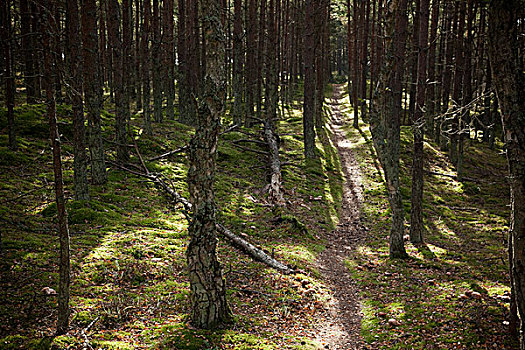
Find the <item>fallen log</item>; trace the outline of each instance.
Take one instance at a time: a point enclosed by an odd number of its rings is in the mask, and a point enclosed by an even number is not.
[[[217,232],[235,247],[247,254],[257,261],[265,264],[284,274],[290,274],[295,272],[293,269],[275,259],[266,253],[261,249],[255,246],[232,232],[221,224],[216,224]],[[174,202],[183,206],[183,212],[187,220],[191,220],[191,204],[187,199],[183,197],[165,180],[163,176],[151,173],[145,169],[147,173],[132,170],[116,163],[111,162],[113,165],[122,170],[147,179],[154,183],[158,188],[163,190]]]

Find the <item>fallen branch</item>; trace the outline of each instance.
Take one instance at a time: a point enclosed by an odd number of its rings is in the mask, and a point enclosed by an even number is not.
[[[285,274],[289,274],[294,273],[294,270],[265,253],[262,249],[256,247],[247,241],[233,233],[221,224],[216,224],[217,232],[224,237],[234,246],[249,255],[257,261],[261,262]],[[132,170],[115,163],[111,163],[115,166],[122,170],[147,179],[155,184],[159,188],[169,195],[173,202],[182,204],[183,208],[183,212],[187,220],[191,221],[191,203],[179,194],[177,192],[161,175],[152,174],[146,169],[147,173],[144,173]]]
[[[165,153],[154,157],[149,159],[148,160],[148,161],[152,161],[157,160],[168,157],[175,154],[184,152],[188,149],[188,145],[186,145],[179,148]]]

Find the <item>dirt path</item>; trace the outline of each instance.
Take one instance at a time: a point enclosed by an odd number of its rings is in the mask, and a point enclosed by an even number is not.
[[[342,208],[340,212],[340,222],[336,230],[332,231],[327,238],[327,247],[320,255],[318,261],[320,273],[326,280],[332,290],[334,298],[331,303],[329,312],[330,316],[319,331],[317,338],[328,349],[362,349],[366,348],[360,335],[361,321],[359,295],[356,282],[352,278],[348,268],[344,266],[344,261],[354,251],[365,234],[361,228],[360,217],[360,207],[362,199],[362,193],[361,176],[359,166],[353,155],[351,148],[351,142],[346,139],[345,133],[342,129],[344,118],[340,109],[340,100],[344,85],[334,85],[334,94],[329,102],[332,110],[330,125],[333,135],[333,141],[338,150],[344,175],[343,196]]]

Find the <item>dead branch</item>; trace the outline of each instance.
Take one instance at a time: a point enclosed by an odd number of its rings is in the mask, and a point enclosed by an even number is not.
[[[188,149],[188,145],[186,145],[171,151],[165,153],[148,159],[148,161],[152,161],[157,160],[168,157],[175,154],[184,152]]]
[[[257,261],[261,262],[285,274],[289,274],[294,273],[294,270],[265,253],[262,249],[256,247],[247,241],[233,233],[221,224],[217,224],[217,232],[228,240],[228,242],[240,250],[249,255]],[[183,212],[187,220],[191,220],[191,203],[186,199],[177,193],[173,187],[160,175],[150,173],[146,168],[144,173],[129,169],[121,165],[111,162],[115,166],[122,170],[138,176],[143,177],[154,183],[158,188],[163,190],[172,199],[174,203],[180,203],[184,207]]]

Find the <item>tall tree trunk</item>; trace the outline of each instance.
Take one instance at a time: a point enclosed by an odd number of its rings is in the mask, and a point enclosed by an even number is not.
[[[246,25],[246,33],[247,37],[246,46],[246,62],[245,77],[255,77],[257,68],[256,66],[257,42],[257,0],[248,0],[248,17]],[[255,79],[248,78],[246,81],[246,91],[245,112],[247,125],[251,125],[252,121],[251,119],[254,115],[254,108],[256,88]]]
[[[408,113],[411,117],[414,116],[415,107],[417,98],[416,91],[417,82],[418,76],[417,72],[418,72],[419,32],[420,27],[419,23],[420,19],[421,0],[415,0],[415,12],[413,18],[411,41],[409,57],[409,63],[407,67],[409,71],[407,75],[410,79],[410,82],[406,90],[409,91],[409,104]]]
[[[358,0],[353,0],[353,43],[352,47],[353,49],[351,53],[352,57],[352,97],[352,104],[354,109],[353,126],[354,128],[358,128],[359,118],[358,113],[359,107],[358,98],[359,76],[359,57],[358,34]]]
[[[456,12],[458,12],[457,24],[455,26],[454,35],[456,35],[455,46],[454,76],[453,93],[453,102],[456,108],[461,107],[463,102],[462,93],[463,75],[464,71],[463,62],[464,61],[463,40],[465,21],[466,4],[464,1],[456,2]],[[450,146],[449,157],[452,163],[457,167],[458,159],[458,143],[460,130],[459,127],[459,116],[460,112],[455,111],[452,116],[450,136]]]
[[[242,0],[234,0],[234,17],[233,40],[233,91],[234,103],[232,112],[233,118],[233,123],[240,126],[242,122],[244,81],[243,76],[244,54],[243,38],[242,7]]]
[[[432,13],[428,55],[428,66],[427,79],[430,83],[427,87],[427,98],[428,104],[426,122],[426,132],[430,137],[434,136],[436,105],[437,105],[435,89],[436,69],[436,51],[437,43],[436,45],[439,19],[440,0],[433,0],[432,5]]]
[[[509,262],[512,279],[512,292],[516,302],[520,324],[520,349],[525,349],[525,131],[523,127],[525,123],[525,100],[522,95],[525,90],[525,77],[521,60],[518,54],[519,45],[517,27],[518,19],[517,15],[523,7],[523,2],[519,0],[492,0],[489,9],[489,52],[491,64],[493,81],[501,108],[501,116],[504,133],[509,171],[511,210],[510,230],[509,234],[510,250]]]
[[[267,50],[271,50],[268,46],[272,44],[266,41],[272,40],[267,37],[266,31],[268,26],[268,24],[266,20],[267,0],[260,0],[260,21],[258,37],[258,48],[256,56],[256,72],[257,76],[256,80],[255,103],[257,106],[257,117],[262,118],[263,92],[263,83],[264,85],[263,73],[267,78],[266,83],[268,83],[268,76],[270,69],[271,62],[267,56]],[[266,104],[268,104],[268,100],[265,100]]]
[[[116,158],[118,162],[125,163],[129,157],[127,146],[127,135],[126,128],[129,111],[129,106],[125,106],[125,93],[124,89],[125,87],[123,77],[125,68],[124,63],[125,57],[123,53],[123,47],[120,35],[120,28],[119,28],[121,21],[119,0],[108,0],[108,36],[110,38],[110,49],[112,60],[112,69],[116,110],[115,123]]]
[[[102,91],[100,75],[100,64],[98,42],[96,15],[96,0],[82,0],[82,6],[81,17],[82,23],[83,63],[84,93],[88,119],[88,139],[91,158],[91,164],[92,180],[94,184],[104,184],[107,180],[104,149],[102,137],[101,117],[100,114],[102,103]]]
[[[35,87],[34,80],[35,80],[33,67],[34,57],[33,52],[35,48],[32,45],[32,41],[33,34],[31,30],[31,18],[32,14],[29,5],[28,0],[20,0],[20,19],[21,23],[20,26],[22,55],[24,60],[24,83],[26,90],[26,95],[27,103],[30,104],[35,103]]]
[[[163,96],[162,86],[161,71],[160,52],[162,47],[161,38],[161,34],[159,17],[159,0],[153,0],[153,12],[152,23],[153,41],[151,49],[152,69],[153,94],[154,102],[154,120],[157,122],[163,122],[162,103],[162,94]]]
[[[414,138],[413,151],[412,183],[411,204],[410,239],[412,243],[418,243],[423,241],[423,220],[422,215],[423,187],[424,183],[423,174],[424,150],[423,151],[424,133],[424,111],[426,107],[426,81],[427,55],[429,20],[430,0],[420,0],[418,54],[417,87],[417,100],[412,121]]]
[[[151,39],[150,27],[151,9],[151,0],[143,0],[143,20],[141,44],[142,74],[143,109],[144,123],[144,128],[146,135],[151,136],[153,133],[151,122],[151,95],[150,72],[150,65],[151,61],[150,46],[149,44]]]
[[[87,166],[88,162],[86,150],[86,142],[85,121],[83,105],[82,51],[80,40],[69,40],[70,75],[69,73],[70,98],[72,106],[73,122],[73,142],[74,164],[74,188],[76,200],[89,200],[89,190],[87,174]],[[68,36],[71,38],[80,38],[80,23],[78,1],[76,0],[66,1],[67,11],[67,20]]]
[[[68,330],[69,326],[69,316],[70,312],[69,305],[70,271],[69,243],[69,233],[65,203],[65,199],[62,174],[61,153],[61,146],[60,135],[57,128],[55,93],[55,77],[57,70],[52,54],[55,50],[56,44],[53,39],[58,34],[55,20],[50,13],[55,5],[54,0],[43,0],[42,4],[44,9],[44,18],[45,28],[43,32],[44,62],[44,74],[46,97],[47,112],[50,130],[50,136],[53,153],[53,161],[55,190],[58,218],[58,226],[60,251],[59,274],[58,303],[57,335],[65,334]]]
[[[359,87],[361,101],[360,105],[361,109],[361,116],[362,120],[366,120],[366,112],[367,108],[366,101],[367,84],[368,68],[368,48],[370,20],[370,0],[366,0],[360,4],[362,7],[361,12],[362,16],[361,21],[362,27],[360,61],[361,72],[360,83],[360,89]]]
[[[371,114],[370,125],[373,141],[384,170],[392,216],[392,224],[390,234],[390,258],[404,258],[408,255],[405,250],[403,238],[404,230],[404,212],[401,194],[399,188],[399,163],[400,141],[400,122],[402,109],[401,105],[402,97],[402,80],[404,68],[406,39],[407,39],[407,0],[393,1],[386,9],[386,50],[380,83],[380,106]]]
[[[220,121],[224,107],[225,79],[224,62],[225,48],[223,38],[224,34],[220,18],[220,0],[200,0],[203,17],[202,25],[207,47],[207,68],[198,110],[197,127],[196,132],[190,143],[188,181],[188,185],[193,212],[193,217],[189,226],[190,242],[187,249],[187,258],[190,283],[191,321],[194,326],[201,328],[214,328],[231,320],[232,316],[226,298],[226,285],[216,253],[216,208],[213,187],[216,164],[216,154]]]
[[[175,62],[174,51],[174,0],[163,0],[165,23],[164,27],[166,47],[165,59],[166,71],[167,73],[165,90],[166,98],[166,117],[170,120],[174,120],[174,105],[175,87],[174,82],[175,78],[174,71],[175,67],[174,66]]]
[[[315,55],[315,9],[316,3],[312,0],[306,0],[305,22],[304,23],[305,28],[304,35],[305,39],[304,50],[304,62],[305,78],[304,82],[303,117],[304,152],[306,159],[315,159],[315,131],[314,127],[315,109]]]
[[[277,117],[278,89],[278,79],[277,44],[277,26],[276,19],[277,15],[275,2],[280,0],[269,0],[269,3],[267,16],[268,38],[267,42],[266,53],[260,54],[266,56],[266,80],[265,99],[266,119],[273,127]],[[259,38],[260,41],[263,38]]]
[[[1,6],[2,17],[1,20],[2,28],[1,30],[3,38],[2,42],[4,58],[4,76],[6,87],[6,102],[7,110],[8,132],[8,142],[10,150],[16,150],[17,146],[15,128],[14,108],[15,104],[15,74],[13,67],[12,43],[13,41],[11,23],[11,0],[6,0]]]
[[[446,39],[444,44],[446,52],[444,59],[444,66],[442,74],[442,108],[441,112],[446,113],[449,108],[452,74],[452,68],[454,53],[454,37],[453,35],[456,31],[457,22],[453,4],[448,0],[446,3],[446,20],[445,27],[443,32],[446,33]],[[448,142],[450,135],[443,129],[448,127],[448,122],[441,118],[438,129],[440,134],[440,144],[441,150],[446,150],[448,146]],[[451,26],[453,29],[451,32]]]

